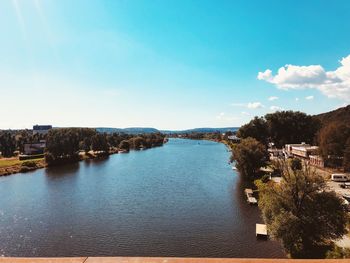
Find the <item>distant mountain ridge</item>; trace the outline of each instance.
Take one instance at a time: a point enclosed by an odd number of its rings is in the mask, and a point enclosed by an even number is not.
[[[138,127],[122,128],[100,127],[96,127],[98,128],[94,128],[99,132],[104,133],[120,133],[133,134],[154,133],[174,134],[175,133],[181,134],[188,133],[195,133],[193,132],[202,133],[209,133],[218,132],[223,133],[229,131],[233,131],[233,132],[237,131],[240,127],[235,127],[213,128],[198,128],[183,130],[159,130],[155,128],[145,127]]]
[[[350,105],[347,105],[349,106],[339,108],[335,110],[328,112],[316,115],[314,115],[314,117],[320,120],[323,126],[327,125],[332,122],[338,122],[349,123],[350,125]]]
[[[217,132],[224,133],[230,131],[235,132],[240,128],[238,127],[233,127],[215,128],[210,128],[207,127],[203,128],[196,128],[184,130],[161,130],[162,133],[167,134],[171,134],[178,133],[176,134],[193,133],[210,133]]]
[[[160,133],[160,131],[158,129],[146,127],[139,127],[121,128],[116,128],[102,127],[98,127],[95,129],[99,132],[104,133],[118,133],[135,134],[154,133]]]

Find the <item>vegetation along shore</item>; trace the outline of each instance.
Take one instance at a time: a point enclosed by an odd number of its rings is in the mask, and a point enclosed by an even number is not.
[[[258,203],[270,237],[281,242],[287,254],[292,258],[346,258],[350,256],[350,249],[346,247],[339,247],[336,242],[346,237],[349,229],[349,203],[345,196],[331,187],[330,172],[336,172],[345,174],[350,171],[350,126],[348,121],[350,116],[350,106],[338,109],[338,110],[320,115],[312,116],[300,112],[282,111],[260,117],[256,117],[237,131],[238,142],[229,142],[232,152],[232,159],[241,176],[255,184],[259,199]]]
[[[165,135],[158,133],[136,134],[129,134],[116,132],[114,133],[103,133],[91,128],[56,128],[48,130],[45,134],[34,133],[33,130],[13,130],[0,131],[0,150],[2,158],[0,158],[0,176],[29,171],[48,166],[59,165],[72,162],[75,162],[86,159],[101,158],[117,153],[126,153],[132,150],[141,150],[161,146],[166,142]],[[25,154],[29,149],[35,148],[35,154]],[[36,147],[41,144],[45,146],[41,149]]]

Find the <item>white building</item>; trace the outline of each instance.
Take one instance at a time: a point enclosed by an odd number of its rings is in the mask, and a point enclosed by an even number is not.
[[[50,129],[52,129],[52,125],[34,125],[33,128],[33,135],[38,134],[47,134]]]

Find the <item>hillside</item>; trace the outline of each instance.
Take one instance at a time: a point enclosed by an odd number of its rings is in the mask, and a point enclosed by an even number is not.
[[[161,130],[162,133],[167,134],[171,134],[175,133],[179,134],[184,133],[210,133],[217,132],[224,133],[228,131],[236,132],[239,128],[235,127],[226,127],[224,128],[198,128],[183,130]]]
[[[111,128],[103,127],[99,127],[95,129],[99,132],[106,133],[118,133],[135,134],[154,133],[159,133],[160,131],[154,128],[142,127],[137,127],[123,128]]]
[[[322,124],[322,125],[326,125],[330,123],[335,121],[337,122],[350,123],[350,105],[348,105],[348,106],[340,108],[337,109],[332,111],[316,115],[314,115],[314,117],[320,120]]]

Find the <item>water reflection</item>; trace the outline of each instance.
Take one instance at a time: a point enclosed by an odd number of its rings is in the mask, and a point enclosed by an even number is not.
[[[0,225],[0,252],[7,256],[39,256],[43,257],[62,256],[166,256],[189,257],[284,257],[281,247],[278,243],[269,241],[261,242],[255,239],[255,224],[261,220],[258,208],[249,206],[244,198],[243,191],[245,184],[227,162],[230,156],[224,145],[212,142],[202,141],[179,140],[175,139],[160,147],[149,150],[112,155],[108,160],[95,160],[35,171],[29,175],[19,175],[7,178],[0,178],[0,196],[1,204]]]

